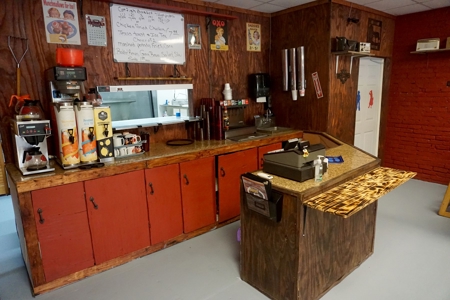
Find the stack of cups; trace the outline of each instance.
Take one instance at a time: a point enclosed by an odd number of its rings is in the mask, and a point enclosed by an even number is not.
[[[223,91],[224,99],[225,100],[232,100],[232,88],[231,90],[230,85],[229,83],[225,83],[225,87]]]

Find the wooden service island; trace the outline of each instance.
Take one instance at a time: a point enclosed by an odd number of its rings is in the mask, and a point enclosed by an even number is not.
[[[198,141],[186,146],[172,147],[162,143],[150,144],[150,151],[142,155],[118,159],[100,168],[64,170],[52,162],[55,171],[37,175],[23,176],[13,163],[6,166],[18,233],[23,257],[30,279],[33,294],[40,294],[128,262],[137,258],[160,250],[240,219],[240,174],[257,170],[264,153],[281,148],[282,142],[289,139],[302,137],[302,131],[291,130],[246,142],[222,141]]]
[[[316,182],[312,179],[304,182],[297,182],[276,176],[271,181],[273,191],[281,196],[281,219],[277,222],[260,213],[250,203],[253,197],[248,197],[243,188],[241,190],[241,251],[240,274],[242,279],[272,299],[298,299],[305,300],[318,299],[360,265],[373,253],[377,207],[377,199],[399,185],[413,177],[415,173],[379,167],[380,163],[378,159],[358,149],[340,142],[324,134],[312,135],[305,132],[304,139],[313,142],[320,142],[325,145],[327,156],[342,156],[345,161],[341,164],[329,164],[328,172],[324,175],[322,182]]]

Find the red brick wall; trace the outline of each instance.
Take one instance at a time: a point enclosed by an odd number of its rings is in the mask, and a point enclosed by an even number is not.
[[[416,179],[444,184],[448,184],[450,180],[450,88],[446,86],[450,79],[450,51],[425,54],[411,54],[416,48],[417,39],[430,38],[440,38],[440,48],[445,48],[446,38],[450,36],[450,8],[446,8],[419,13],[406,15],[397,17],[395,24],[392,72],[389,93],[387,123],[383,166],[418,172]]]

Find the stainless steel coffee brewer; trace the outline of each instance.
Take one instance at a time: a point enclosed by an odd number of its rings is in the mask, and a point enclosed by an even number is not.
[[[46,140],[51,134],[50,120],[21,121],[18,115],[16,119],[11,121],[11,128],[13,135],[13,142],[15,150],[15,159],[16,165],[23,175],[28,175],[46,172],[50,172],[56,170],[50,166],[48,155],[47,142]]]

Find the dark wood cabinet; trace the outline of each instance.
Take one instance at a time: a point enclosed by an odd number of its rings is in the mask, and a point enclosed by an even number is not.
[[[149,228],[145,188],[144,170],[140,170],[123,174],[91,180],[85,181],[86,201],[91,231],[94,254],[96,265],[146,247],[150,245]]]
[[[94,265],[94,259],[85,201],[83,183],[80,182],[71,184],[38,190],[31,192],[35,223],[38,235],[44,273],[46,282],[49,282],[59,278],[84,269]]]
[[[257,148],[253,148],[247,150],[218,156],[218,201],[219,205],[218,209],[219,213],[219,222],[223,222],[239,215],[240,213],[240,176],[244,173],[254,171],[258,169]]]
[[[276,143],[268,145],[259,147],[258,148],[258,167],[259,169],[263,169],[263,155],[271,151],[277,150],[282,148],[282,143]]]
[[[171,239],[183,233],[183,222],[181,198],[180,177],[179,164],[169,165],[145,170],[145,175],[147,187],[147,196],[148,210],[150,225],[150,239],[152,245]]]
[[[183,216],[184,233],[188,233],[203,227],[214,224],[216,220],[215,184],[215,161],[214,157],[208,157],[186,162],[180,163],[180,167]]]

